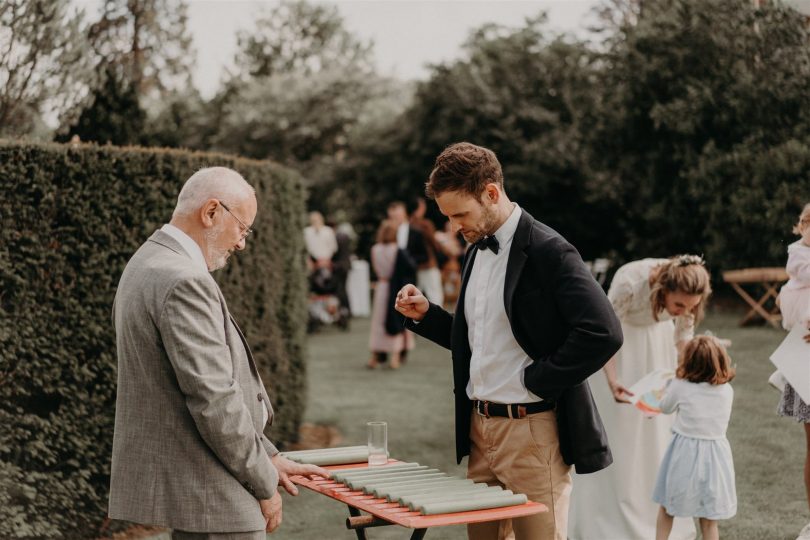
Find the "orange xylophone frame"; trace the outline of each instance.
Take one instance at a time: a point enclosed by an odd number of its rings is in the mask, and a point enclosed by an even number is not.
[[[343,484],[330,479],[314,478],[293,475],[290,479],[297,484],[348,505],[350,516],[346,521],[346,528],[355,530],[358,540],[366,540],[365,529],[380,526],[399,525],[414,530],[410,540],[421,540],[425,535],[428,528],[433,527],[473,523],[522,517],[548,511],[547,507],[543,504],[530,501],[522,505],[454,513],[432,515],[426,516],[396,503],[365,494],[361,491],[354,491]],[[369,468],[365,462],[359,464],[327,466],[323,468],[331,470],[357,468],[358,469]],[[367,516],[360,515],[361,510],[371,514]],[[389,464],[399,463],[399,460],[389,460]]]

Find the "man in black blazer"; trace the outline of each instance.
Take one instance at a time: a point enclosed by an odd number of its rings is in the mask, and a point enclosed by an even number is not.
[[[407,208],[404,202],[400,201],[394,201],[388,204],[387,212],[388,218],[397,225],[397,242],[400,248],[406,251],[416,265],[423,265],[429,260],[429,254],[426,239],[420,230],[411,225]]]
[[[576,249],[561,236],[510,201],[504,191],[502,169],[493,151],[468,143],[457,143],[444,150],[437,158],[425,191],[472,246],[466,253],[462,273],[462,289],[454,315],[429,302],[412,283],[398,292],[395,308],[408,319],[406,327],[452,351],[456,416],[456,448],[458,461],[469,454],[468,478],[527,494],[530,500],[546,504],[550,512],[513,520],[512,526],[517,540],[542,539],[566,540],[572,464],[578,473],[596,472],[612,463],[607,438],[585,379],[605,364],[622,345],[621,327],[604,293],[584,265]],[[467,526],[471,540],[498,538],[498,521]]]

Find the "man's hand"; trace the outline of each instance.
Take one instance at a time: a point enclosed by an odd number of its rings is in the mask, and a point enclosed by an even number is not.
[[[259,500],[261,511],[266,521],[266,532],[270,533],[280,526],[282,519],[282,500],[279,491],[277,490],[271,499],[265,499]]]
[[[300,464],[292,461],[284,457],[280,454],[277,454],[271,459],[279,475],[279,485],[283,487],[289,494],[294,496],[298,494],[298,490],[294,483],[288,477],[298,475],[313,477],[311,476],[318,476],[329,479],[329,472],[321,467],[309,464]]]
[[[413,284],[407,284],[397,294],[395,305],[395,309],[406,317],[416,321],[421,321],[429,309],[429,302],[425,296]]]

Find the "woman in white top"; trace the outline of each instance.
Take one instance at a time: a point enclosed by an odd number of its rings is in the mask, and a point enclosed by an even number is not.
[[[802,238],[788,246],[788,259],[786,269],[790,279],[782,288],[779,296],[783,327],[790,331],[796,324],[808,329],[805,333],[805,341],[810,342],[810,204],[806,204],[793,231]],[[791,418],[803,424],[806,437],[806,454],[804,474],[804,481],[808,504],[810,504],[810,404],[804,402],[791,385],[784,380],[780,373],[776,371],[769,381],[782,388],[782,395],[778,408],[778,415]],[[797,540],[810,540],[810,522],[801,531]]]
[[[783,327],[788,331],[796,324],[806,325],[810,320],[810,204],[806,204],[793,231],[802,238],[788,246],[788,258],[786,268],[789,279],[782,288],[780,292],[780,307],[783,317]]]
[[[608,438],[614,459],[613,465],[597,473],[586,475],[575,475],[569,515],[569,540],[648,540],[655,537],[656,506],[650,499],[659,464],[669,441],[672,419],[664,415],[648,420],[639,410],[627,405],[629,393],[624,385],[631,385],[652,371],[663,368],[674,371],[677,366],[678,351],[693,337],[695,324],[702,316],[706,301],[711,292],[710,279],[700,256],[684,255],[668,259],[644,259],[626,264],[616,272],[607,295],[622,323],[625,344],[604,368],[604,374],[594,374],[589,380]],[[692,520],[677,519],[675,523],[672,539],[691,539],[696,535]]]
[[[735,475],[731,450],[726,434],[733,402],[733,389],[728,383],[736,374],[731,361],[719,339],[709,336],[698,336],[686,344],[675,379],[671,380],[659,405],[664,414],[678,413],[672,429],[673,435],[661,464],[652,500],[660,505],[657,521],[656,540],[667,540],[673,524],[673,516],[699,519],[703,540],[717,540],[719,536],[717,520],[729,519],[736,514],[737,506]]]

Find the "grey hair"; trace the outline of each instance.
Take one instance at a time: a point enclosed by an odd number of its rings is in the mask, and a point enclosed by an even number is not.
[[[231,205],[236,206],[247,197],[256,194],[254,189],[237,171],[224,167],[211,167],[201,169],[188,178],[181,190],[172,217],[187,216],[200,209],[208,199],[220,199]]]

